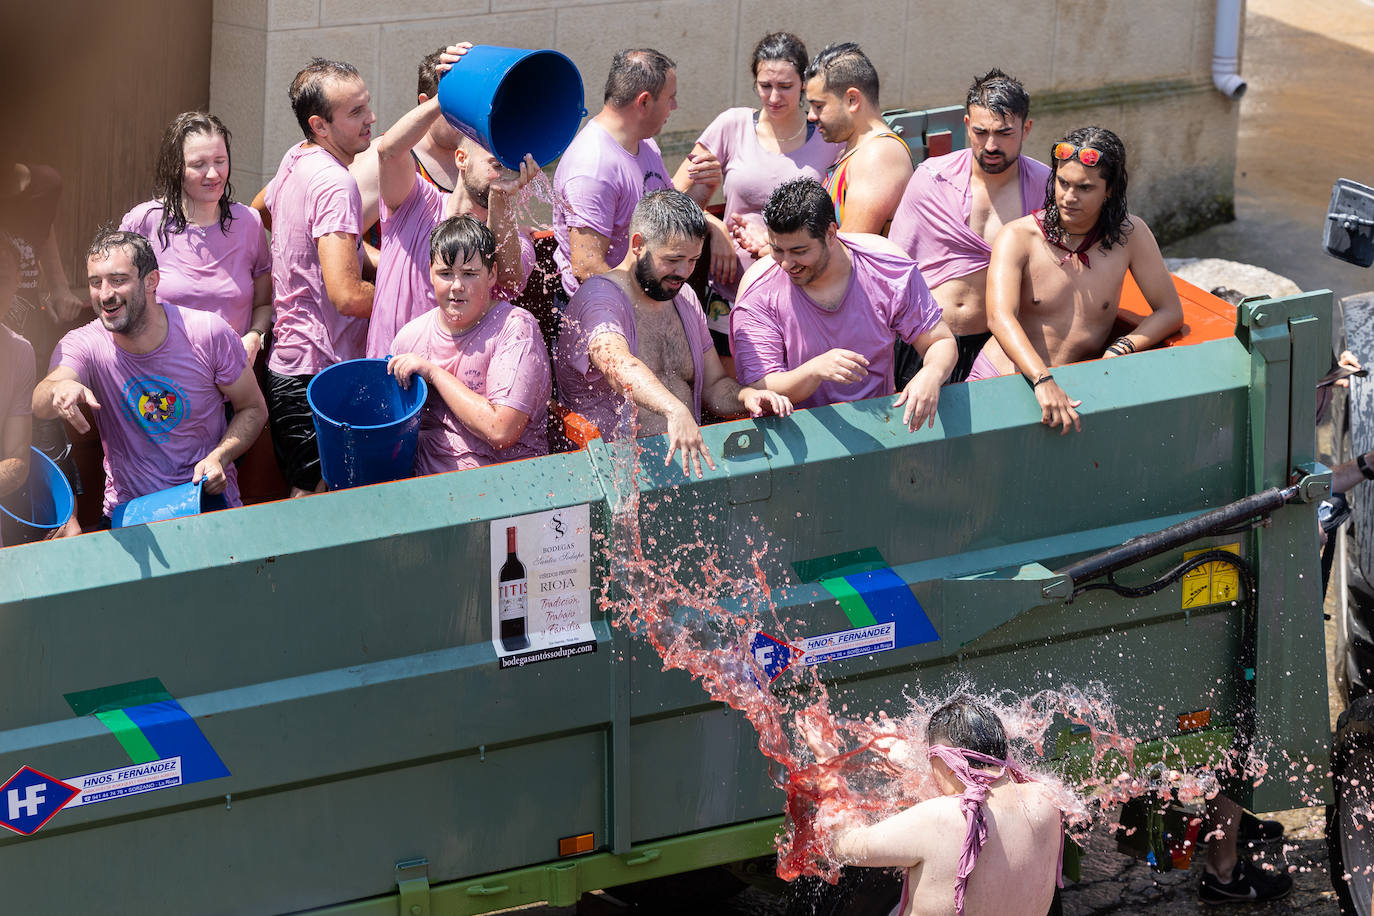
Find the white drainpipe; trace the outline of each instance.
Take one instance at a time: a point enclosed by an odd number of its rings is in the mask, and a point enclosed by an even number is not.
[[[1217,0],[1213,63],[1212,67],[1214,86],[1230,99],[1238,99],[1246,92],[1247,84],[1238,74],[1238,53],[1242,19],[1242,0]]]

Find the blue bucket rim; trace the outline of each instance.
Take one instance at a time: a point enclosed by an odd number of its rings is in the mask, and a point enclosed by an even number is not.
[[[112,510],[110,516],[113,528],[118,529],[184,518],[201,513],[203,479],[198,481],[188,481],[135,497],[118,504]],[[195,494],[196,512],[183,515],[179,515],[163,519],[147,519],[140,521],[127,522],[128,506],[138,501],[149,501],[151,497],[164,496],[169,492],[186,490],[188,488]],[[157,507],[163,507],[167,504],[165,499],[157,503]]]
[[[71,488],[70,483],[57,465],[45,454],[35,446],[30,446],[30,458],[31,466],[36,461],[41,465],[45,463],[48,467],[50,477],[61,480],[68,495],[70,508],[65,517],[59,523],[50,525],[41,524],[31,520],[19,517],[0,504],[0,512],[22,525],[32,528],[44,530],[55,530],[64,526],[76,512],[75,495]],[[33,476],[32,466],[28,475],[30,480]]]
[[[423,377],[417,374],[412,375],[412,384],[418,388],[419,396],[416,405],[403,415],[387,423],[366,425],[343,423],[327,415],[316,406],[313,391],[318,380],[334,369],[346,365],[361,363],[381,363],[384,369],[389,360],[382,358],[357,358],[336,363],[317,373],[307,385],[307,401],[313,415],[337,429],[360,430],[376,430],[389,428],[413,419],[423,408],[427,400],[428,387]],[[383,373],[399,387],[399,383],[389,373]]]

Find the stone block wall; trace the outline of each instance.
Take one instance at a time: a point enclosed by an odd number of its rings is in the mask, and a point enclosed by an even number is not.
[[[1024,0],[983,6],[973,15],[965,5],[917,0],[872,0],[856,5],[820,0],[388,0],[214,0],[210,104],[235,133],[235,183],[246,199],[272,175],[285,149],[301,138],[285,95],[290,79],[311,55],[349,60],[367,80],[382,129],[415,103],[415,66],[422,55],[452,41],[555,48],[570,56],[582,70],[590,112],[596,112],[611,55],[620,47],[656,47],[678,62],[679,106],[659,140],[672,169],[700,130],[722,109],[755,101],[747,62],[755,41],[768,31],[787,28],[803,37],[813,54],[830,41],[857,40],[879,68],[884,108],[916,108],[960,103],[971,77],[997,65],[1019,77],[1032,93],[1032,153],[1040,157],[1063,129],[1096,122],[1120,132],[1130,153],[1132,207],[1171,236],[1231,214],[1238,106],[1210,88],[1214,4],[1202,0]]]

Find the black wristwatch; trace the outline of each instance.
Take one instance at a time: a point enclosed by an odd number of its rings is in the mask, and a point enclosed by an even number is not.
[[[1363,453],[1356,457],[1356,464],[1360,472],[1365,479],[1374,480],[1374,470],[1367,462]]]

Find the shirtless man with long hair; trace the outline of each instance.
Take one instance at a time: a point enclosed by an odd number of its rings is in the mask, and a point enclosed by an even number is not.
[[[1051,147],[1051,173],[1044,209],[1008,223],[994,241],[988,275],[987,322],[994,336],[975,360],[969,381],[1020,371],[1033,388],[1045,425],[1081,429],[1077,409],[1083,401],[1070,397],[1055,380],[1050,369],[1086,359],[1116,357],[1157,345],[1182,326],[1182,305],[1152,233],[1142,219],[1127,212],[1126,150],[1118,136],[1103,127],[1077,128]],[[1126,272],[1130,270],[1152,312],[1127,334],[1111,340]]]

